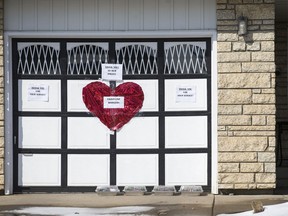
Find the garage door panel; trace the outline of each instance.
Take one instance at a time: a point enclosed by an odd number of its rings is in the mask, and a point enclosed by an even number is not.
[[[207,110],[207,79],[170,79],[165,81],[165,111],[203,111]],[[187,88],[187,91],[183,90]]]
[[[45,154],[18,154],[18,185],[21,186],[61,186],[61,155],[57,154],[53,154],[49,155]]]
[[[158,103],[159,99],[158,98],[158,80],[129,80],[129,82],[133,82],[136,83],[141,86],[142,89],[144,93],[144,98],[143,105],[140,111],[140,112],[151,111],[158,111]]]
[[[36,80],[18,80],[18,96],[19,94],[18,103],[18,111],[41,111],[54,112],[61,111],[61,87],[60,80],[42,80],[38,79]],[[36,88],[40,88],[43,90],[38,90],[38,94]]]
[[[135,117],[118,132],[117,133],[117,148],[122,149],[129,148],[133,149],[146,148],[158,148],[159,144],[159,129],[158,117]]]
[[[165,117],[165,132],[166,130],[165,142],[166,148],[207,148],[208,141],[207,118],[206,116],[185,116],[181,117]]]
[[[134,186],[142,185],[151,186],[158,185],[158,155],[150,154],[152,155],[136,154],[138,155],[117,155],[117,185],[123,185],[121,186],[130,185],[136,185]]]
[[[68,148],[71,149],[106,149],[110,148],[110,131],[106,126],[102,124],[98,118],[92,117],[69,117],[68,120],[68,131],[67,129],[68,137]]]
[[[18,132],[19,136],[18,145],[19,148],[31,148],[50,149],[54,148],[55,149],[61,149],[61,117],[19,117],[18,126]],[[46,132],[49,131],[49,133]]]
[[[13,172],[13,180],[16,184],[15,192],[32,191],[80,191],[95,190],[95,186],[104,186],[115,185],[120,186],[133,185],[137,186],[176,185],[202,185],[209,189],[211,185],[211,159],[211,92],[211,38],[168,38],[164,39],[154,38],[147,39],[130,37],[125,39],[115,38],[53,38],[53,43],[47,38],[20,38],[12,38],[13,76],[13,105],[13,133],[11,137],[15,143],[13,150],[16,156],[13,160],[17,166]],[[139,112],[119,130],[111,131],[84,106],[82,91],[84,87],[93,82],[102,82],[108,86],[115,85],[114,81],[102,80],[102,63],[122,64],[122,80],[116,82],[116,86],[129,82],[140,84],[144,94],[143,105]]]
[[[110,159],[109,155],[94,155],[89,154],[85,155],[68,155],[68,186],[105,186],[110,185]]]
[[[166,185],[207,185],[207,175],[208,171],[207,160],[207,154],[172,154],[166,155],[165,159],[166,163],[165,170],[165,175]]]
[[[67,83],[67,110],[73,112],[89,112],[89,111],[86,107],[83,101],[82,90],[86,85],[92,82],[97,81],[95,80],[68,80]]]

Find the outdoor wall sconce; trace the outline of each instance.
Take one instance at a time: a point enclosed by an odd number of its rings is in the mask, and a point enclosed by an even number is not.
[[[241,36],[246,35],[247,33],[247,17],[241,16],[238,18],[238,35]]]

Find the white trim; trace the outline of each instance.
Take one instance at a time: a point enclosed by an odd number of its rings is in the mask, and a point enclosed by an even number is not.
[[[212,110],[211,119],[212,123],[211,127],[211,143],[212,141],[211,148],[211,157],[212,155],[211,164],[211,192],[215,194],[218,194],[218,131],[218,121],[217,123],[218,115],[218,81],[217,60],[217,38],[216,33],[212,35],[211,42],[211,66],[212,70],[211,85],[211,112]]]
[[[92,31],[88,31],[82,32],[76,31],[70,31],[62,32],[64,31],[50,32],[43,31],[39,32],[25,31],[21,32],[17,31],[8,31],[3,34],[11,39],[12,38],[49,38],[53,37],[64,38],[108,38],[106,39],[113,38],[134,38],[138,37],[143,38],[181,38],[188,37],[192,38],[207,37],[211,37],[216,34],[216,30],[195,30],[181,31],[183,30],[175,31],[169,31],[96,31],[98,32]]]
[[[4,35],[4,63],[5,61],[4,68],[5,79],[4,86],[4,92],[5,104],[4,115],[5,121],[4,119],[5,125],[5,148],[4,146],[5,154],[5,165],[4,169],[5,177],[4,175],[5,181],[4,189],[6,195],[13,194],[13,100],[12,93],[13,95],[12,84],[12,64],[10,64],[10,60],[12,55],[11,50],[12,52],[11,45],[11,39],[8,35]]]
[[[132,32],[124,31],[86,32],[26,32],[5,32],[4,35],[5,70],[5,146],[5,194],[13,194],[13,123],[12,118],[13,120],[12,81],[12,64],[9,62],[12,56],[11,51],[11,42],[12,38],[51,38],[55,37],[62,38],[138,38],[181,38],[188,37],[192,38],[207,37],[211,37],[211,44],[212,76],[211,100],[212,106],[212,129],[211,133],[212,138],[211,140],[212,144],[211,149],[212,158],[211,163],[211,193],[218,194],[218,174],[217,169],[218,165],[217,130],[217,60],[217,40],[216,36],[217,34],[216,30],[211,30],[195,31],[191,31],[130,31]]]

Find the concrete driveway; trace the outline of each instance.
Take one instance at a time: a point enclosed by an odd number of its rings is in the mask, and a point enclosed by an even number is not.
[[[262,201],[264,205],[268,205],[282,203],[288,201],[288,195],[264,195],[252,196],[248,195],[244,196],[237,195],[233,196],[216,195],[208,194],[204,196],[190,196],[186,195],[170,196],[158,196],[154,195],[134,196],[128,196],[124,195],[118,196],[100,196],[95,193],[62,193],[60,194],[24,194],[4,196],[0,196],[0,215],[4,216],[45,215],[69,216],[71,215],[88,216],[92,215],[111,216],[115,215],[122,216],[150,216],[154,215],[175,216],[214,216],[221,213],[233,213],[251,210],[251,202],[257,200]]]

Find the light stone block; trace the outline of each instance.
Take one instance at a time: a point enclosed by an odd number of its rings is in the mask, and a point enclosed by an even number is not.
[[[218,125],[251,125],[252,119],[251,121],[251,116],[243,115],[219,115],[218,118]]]
[[[2,136],[4,135],[0,136],[0,148],[3,148],[4,146],[4,136]],[[4,134],[4,127],[0,127],[0,131],[1,131],[1,128]],[[0,132],[0,133],[1,133],[2,132]]]
[[[252,173],[263,172],[264,168],[263,170],[263,163],[241,163],[240,166],[240,172],[248,173]]]
[[[275,136],[275,132],[273,131],[234,131],[234,135],[237,136]]]
[[[274,52],[253,52],[252,55],[252,61],[263,62],[274,62],[275,60],[275,56]]]
[[[260,43],[261,42],[254,42],[251,44],[247,44],[247,51],[260,51],[261,48]]]
[[[219,89],[218,92],[218,103],[221,104],[250,104],[252,101],[252,91],[249,89]]]
[[[257,189],[272,189],[276,188],[276,184],[257,184]]]
[[[248,184],[235,184],[234,189],[248,189]]]
[[[245,51],[246,49],[246,43],[244,42],[233,42],[232,46],[233,44],[233,51],[237,51],[235,52],[240,51]]]
[[[4,185],[4,175],[0,175],[0,185]]]
[[[261,72],[265,73],[266,72],[275,72],[276,67],[274,62],[260,62],[262,63],[256,62],[245,62],[243,63],[242,64],[242,71],[245,72],[257,72],[257,73]]]
[[[248,187],[248,189],[256,189],[257,187],[257,185],[255,184],[249,184]]]
[[[274,115],[276,111],[276,109],[275,105],[264,105],[260,104],[258,105],[244,105],[243,108],[243,114],[254,114],[261,115],[259,114],[266,115]]]
[[[224,183],[229,183],[227,184],[235,183],[233,184],[242,183],[253,183],[254,181],[254,174],[252,173],[224,173],[226,174],[220,173],[219,176],[219,182],[223,184]]]
[[[218,133],[218,137],[224,137],[228,136],[228,132],[226,131],[218,131],[217,135]]]
[[[0,137],[4,137],[4,127],[2,126],[0,126]],[[2,146],[0,145],[0,147],[4,147]]]
[[[218,63],[218,72],[221,73],[228,73],[232,72],[233,73],[237,72],[241,72],[241,64],[239,63]]]
[[[246,151],[252,152],[253,151],[263,151],[267,148],[268,144],[267,139],[266,137],[219,137],[218,140],[218,147],[219,151],[237,151],[241,152]]]
[[[249,74],[243,73],[238,73],[236,74],[219,74],[218,77],[218,87],[221,88],[270,88],[271,84],[271,78],[270,74],[264,73],[253,73]]]
[[[233,131],[275,131],[275,126],[227,126],[227,129]]]
[[[253,97],[253,103],[256,104],[274,104],[276,103],[276,99],[274,94],[254,94]]]
[[[231,52],[231,46],[232,48],[231,42],[218,42],[217,45],[217,52]]]
[[[256,115],[252,116],[252,125],[266,125],[266,116],[264,115]]]
[[[261,44],[261,51],[272,52],[274,52],[275,48],[274,42],[272,41],[262,41]]]
[[[2,158],[0,158],[0,174],[3,174],[4,172],[4,159]]]
[[[253,32],[253,41],[274,41],[275,39],[275,35],[274,31],[269,32],[265,31],[266,32]]]
[[[258,162],[275,162],[275,152],[258,152]]]
[[[221,115],[237,115],[242,114],[242,106],[240,105],[218,105],[218,114]]]
[[[270,137],[268,138],[269,142],[268,140],[269,144],[269,147],[276,147],[276,137]]]
[[[250,53],[246,52],[236,52],[232,53],[231,52],[227,53],[218,53],[218,62],[249,62],[251,61],[251,57]]]
[[[218,161],[221,162],[255,162],[257,161],[257,153],[255,152],[244,152],[246,153],[241,152],[223,153],[219,152],[221,153],[218,153]]]
[[[218,166],[218,172],[221,173],[234,173],[234,172],[238,173],[239,171],[239,163],[219,163]]]
[[[264,172],[269,173],[269,172],[274,173],[276,172],[276,164],[274,163],[265,163],[264,166]]]
[[[257,19],[267,19],[265,20],[271,19],[275,19],[275,15],[274,4],[238,4],[240,5],[236,5],[236,17],[238,17],[242,15],[249,17],[250,20]]]
[[[255,177],[255,181],[258,183],[275,183],[276,181],[276,174],[274,173],[256,173]]]
[[[218,188],[221,189],[234,189],[234,184],[218,184]]]
[[[217,10],[217,20],[222,20],[231,19],[235,19],[235,15],[234,10]]]
[[[218,42],[223,41],[229,41],[233,42],[234,41],[238,41],[238,34],[236,33],[218,33],[217,36],[217,40]]]

